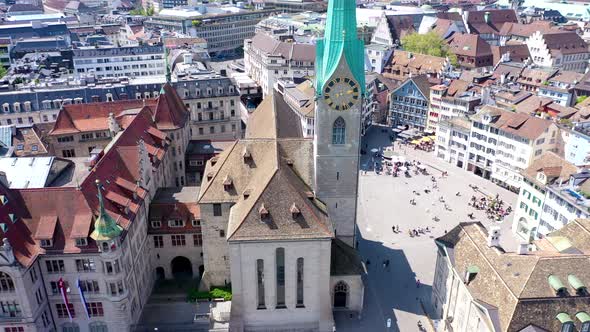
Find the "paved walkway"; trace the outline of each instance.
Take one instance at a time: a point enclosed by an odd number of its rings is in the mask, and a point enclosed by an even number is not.
[[[473,184],[492,195],[499,194],[504,201],[514,207],[517,195],[483,179],[436,158],[433,153],[427,153],[409,148],[404,154],[409,161],[415,159],[437,168],[427,167],[429,173],[437,177],[439,188],[428,194],[423,193],[426,187],[432,188],[431,175],[419,175],[408,178],[377,175],[372,171],[361,173],[359,184],[358,226],[360,235],[359,250],[365,261],[369,259],[365,296],[365,309],[361,320],[351,318],[345,315],[336,315],[337,331],[418,331],[418,320],[428,327],[420,299],[427,311],[432,311],[430,299],[436,259],[436,250],[434,239],[463,221],[468,221],[467,214],[473,212],[476,218],[487,226],[499,224],[502,229],[502,244],[508,252],[516,250],[516,242],[510,233],[511,215],[501,224],[488,220],[483,213],[468,206],[467,202],[472,195],[482,195],[473,191],[468,185]],[[368,149],[390,146],[388,135],[377,128],[373,128],[365,139]],[[413,238],[408,235],[408,229],[429,227],[432,232]],[[365,155],[361,160],[365,168],[371,165],[371,155]],[[448,212],[438,200],[441,195],[452,210]],[[402,233],[394,234],[390,228],[398,224]],[[440,179],[441,170],[449,173],[448,178]],[[387,259],[391,260],[388,268],[383,268],[382,262]],[[388,318],[392,319],[392,328],[386,329],[386,323]],[[408,203],[413,196],[418,203],[414,206]],[[431,220],[435,216],[441,219],[438,223]],[[418,197],[412,194],[413,190],[421,193]],[[461,196],[456,196],[456,192],[461,192]],[[417,279],[421,282],[417,288]]]

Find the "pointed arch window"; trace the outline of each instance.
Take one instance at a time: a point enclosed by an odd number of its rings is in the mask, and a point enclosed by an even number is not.
[[[338,117],[334,122],[332,132],[332,144],[336,145],[340,145],[345,144],[345,137],[346,125],[344,120],[342,117]]]
[[[285,301],[285,252],[284,248],[277,248],[276,251],[276,308],[286,308]]]
[[[264,279],[264,261],[261,259],[257,259],[256,265],[257,279],[257,290],[258,304],[257,309],[266,309],[265,302]]]
[[[296,291],[297,299],[296,306],[299,307],[304,307],[304,290],[303,286],[304,270],[304,258],[301,257],[297,259],[297,274],[296,278],[297,282],[297,287]]]
[[[14,283],[11,277],[7,274],[3,272],[0,272],[0,293],[5,292],[14,292],[15,288]]]

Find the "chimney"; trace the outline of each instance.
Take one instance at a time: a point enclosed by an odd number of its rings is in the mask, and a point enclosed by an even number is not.
[[[121,129],[117,122],[116,121],[114,115],[115,114],[111,112],[108,116],[108,126],[112,137],[115,137],[116,135]]]
[[[487,245],[490,247],[496,247],[500,246],[500,242],[499,242],[501,234],[501,228],[497,226],[492,226],[494,227],[490,227],[489,232],[487,238]]]
[[[527,243],[519,243],[517,249],[517,254],[522,255],[524,255],[528,253],[529,249],[529,244]]]

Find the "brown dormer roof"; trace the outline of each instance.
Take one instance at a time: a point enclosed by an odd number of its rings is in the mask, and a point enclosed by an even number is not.
[[[450,51],[457,55],[472,57],[477,57],[488,56],[492,55],[491,47],[485,40],[478,35],[472,34],[454,34],[450,39],[449,45]]]
[[[156,124],[158,129],[163,130],[169,130],[178,129],[184,127],[189,117],[189,114],[184,103],[175,90],[168,82],[162,88],[158,98],[154,113],[154,121]]]
[[[300,212],[299,208],[297,206],[295,203],[293,203],[290,208],[290,212],[293,214],[299,214]]]
[[[266,208],[264,203],[262,203],[259,208],[258,210],[258,214],[259,213],[261,217],[266,217],[268,214],[269,213],[267,209]]]
[[[558,53],[566,55],[569,54],[588,53],[588,45],[577,33],[573,32],[555,32],[543,34],[543,38],[545,41],[545,43],[552,54]]]

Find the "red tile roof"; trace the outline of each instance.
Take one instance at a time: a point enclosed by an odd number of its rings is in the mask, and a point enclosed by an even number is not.
[[[54,215],[45,216],[41,216],[39,221],[39,225],[37,228],[34,238],[38,240],[49,240],[53,239],[56,223],[57,225],[57,217],[58,216]]]
[[[163,87],[157,101],[157,105],[155,109],[154,118],[157,128],[163,130],[178,129],[183,127],[188,119],[189,114],[183,101],[171,85],[166,83]]]
[[[0,232],[0,240],[4,237],[8,239],[19,262],[25,266],[29,266],[39,254],[95,252],[99,249],[93,239],[88,238],[88,246],[76,247],[76,238],[85,237],[92,231],[93,220],[99,208],[95,180],[100,180],[105,198],[105,209],[125,230],[133,222],[146,196],[146,190],[140,186],[142,180],[140,174],[140,160],[147,160],[140,156],[138,141],[143,140],[146,146],[157,150],[157,156],[163,158],[168,145],[166,135],[155,129],[150,108],[145,107],[140,110],[111,147],[96,164],[78,188],[74,187],[56,187],[36,189],[26,189],[11,191],[0,184],[0,194],[8,198],[7,204],[0,206],[0,223],[8,224],[7,233]],[[53,228],[53,247],[41,249],[33,237],[33,233],[43,239],[48,236]],[[13,212],[20,218],[13,224],[9,216]],[[147,132],[150,127],[152,132],[165,139],[157,139]],[[157,167],[157,163],[153,163],[146,168]]]
[[[478,35],[472,34],[459,34],[455,33],[449,40],[449,45],[450,51],[457,55],[467,56],[472,57],[476,57],[487,56],[492,55],[492,51],[490,45],[482,38]]]
[[[174,89],[169,84],[165,84],[162,88],[160,96],[156,99],[134,100],[124,100],[109,102],[64,105],[57,118],[54,126],[48,135],[61,135],[93,131],[108,130],[108,117],[110,113],[114,113],[115,117],[122,128],[126,128],[132,120],[135,114],[143,107],[148,107],[155,123],[158,129],[167,130],[177,129],[183,127],[188,119],[189,114],[183,102]]]
[[[145,100],[125,100],[110,102],[106,102],[82,104],[76,104],[64,105],[57,118],[54,127],[48,135],[58,135],[82,132],[108,130],[108,117],[110,113],[114,113],[115,117],[119,116],[124,112],[133,109],[138,109],[144,106],[152,107],[156,105],[156,99],[149,99]]]
[[[514,23],[518,23],[517,15],[513,9],[504,9],[500,10],[468,11],[467,13],[467,23],[472,31],[472,33],[481,34],[489,34],[498,33],[501,29],[503,24],[510,22]],[[487,16],[488,20],[485,20]]]

